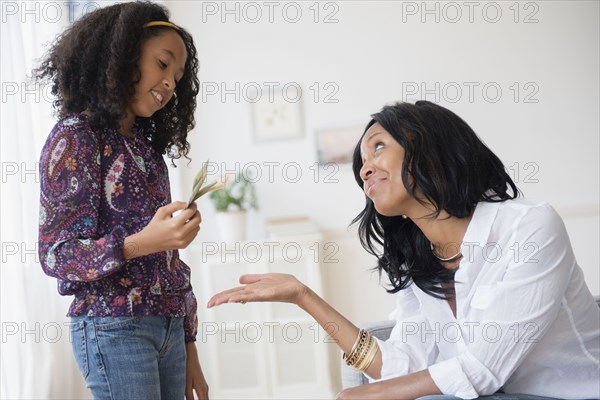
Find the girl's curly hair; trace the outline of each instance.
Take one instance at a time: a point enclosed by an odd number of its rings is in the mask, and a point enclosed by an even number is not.
[[[39,67],[32,72],[35,79],[50,81],[53,95],[57,97],[53,104],[60,117],[88,110],[92,113],[89,119],[92,128],[118,128],[118,123],[125,115],[126,106],[134,96],[136,84],[140,77],[140,70],[138,64],[145,41],[171,28],[162,26],[144,27],[149,21],[169,21],[169,12],[158,4],[140,1],[113,5],[95,10],[80,19],[58,37]],[[187,53],[183,77],[177,84],[175,94],[165,106],[148,118],[137,117],[137,122],[143,129],[155,150],[174,159],[187,155],[190,146],[186,139],[189,131],[195,126],[194,115],[199,88],[197,52],[191,35],[183,29],[176,31],[184,41]]]

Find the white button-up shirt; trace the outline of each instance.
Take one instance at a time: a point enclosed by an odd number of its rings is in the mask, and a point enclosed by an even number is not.
[[[499,203],[479,203],[465,234],[462,248],[463,256],[455,276],[456,304],[455,318],[447,301],[431,297],[413,284],[397,294],[396,325],[386,343],[378,340],[383,359],[382,379],[388,379],[428,368],[435,383],[443,393],[469,399],[494,393],[501,389],[507,393],[517,393],[569,399],[600,399],[600,311],[584,281],[583,272],[576,262],[563,221],[548,203],[518,199]]]

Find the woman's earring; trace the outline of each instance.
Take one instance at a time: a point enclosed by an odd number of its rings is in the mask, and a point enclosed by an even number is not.
[[[403,220],[404,219],[407,219],[407,216],[406,215],[402,215]]]

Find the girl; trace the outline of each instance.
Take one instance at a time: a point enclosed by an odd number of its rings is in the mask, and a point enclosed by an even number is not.
[[[184,210],[185,202],[171,202],[167,168],[162,156],[166,152],[172,160],[188,154],[187,134],[194,126],[195,98],[198,92],[198,61],[193,40],[185,30],[170,22],[167,10],[157,4],[138,2],[113,5],[88,14],[60,36],[36,73],[37,79],[50,79],[60,119],[50,134],[41,154],[40,260],[45,273],[57,279],[60,295],[75,295],[68,313],[72,318],[71,334],[75,359],[95,399],[193,399],[193,390],[203,399],[207,398],[208,389],[199,362],[194,343],[197,329],[196,302],[190,283],[190,268],[178,258],[178,250],[186,247],[198,234],[201,217],[195,205]]]
[[[451,111],[426,101],[413,104],[403,103],[385,107],[373,117],[354,152],[353,167],[356,180],[366,196],[366,206],[356,219],[363,248],[377,256],[379,272],[386,274],[397,296],[396,325],[388,341],[382,343],[352,324],[313,292],[290,275],[275,274],[242,276],[240,282],[246,285],[219,293],[208,302],[209,308],[227,302],[278,301],[295,303],[311,315],[325,328],[336,327],[331,334],[345,353],[344,361],[378,382],[342,391],[339,398],[372,399],[408,399],[441,394],[453,399],[492,395],[496,398],[599,398],[600,314],[576,261],[562,220],[548,203],[517,198],[519,192],[500,161],[479,139],[470,127]]]

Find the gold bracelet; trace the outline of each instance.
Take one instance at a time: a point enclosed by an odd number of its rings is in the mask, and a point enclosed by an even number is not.
[[[370,340],[371,336],[366,330],[364,332],[354,354],[353,353],[346,362],[351,366],[356,365],[362,358]]]
[[[344,354],[344,360],[347,365],[352,366],[356,364],[357,360],[362,354],[366,345],[367,345],[370,337],[369,333],[365,330],[360,329],[359,336],[357,341],[348,355]]]
[[[377,344],[374,338],[368,333],[366,340],[362,341],[356,349],[356,353],[349,357],[346,363],[350,366],[357,369],[363,368],[363,367],[367,362],[371,361],[374,356],[372,355],[373,351],[377,348]]]
[[[367,341],[364,346],[360,349],[360,352],[357,352],[356,358],[353,361],[350,366],[356,369],[358,365],[362,365],[363,361],[364,360],[369,348],[372,338],[373,337],[369,336]]]
[[[361,337],[363,333],[363,329],[359,329],[359,334],[358,332],[357,338],[351,349],[351,350],[348,354],[348,355],[345,353],[343,353],[343,357],[342,355],[344,361],[347,361],[349,355],[353,354],[360,341]]]
[[[377,342],[374,337],[371,336],[368,348],[366,349],[365,354],[360,363],[355,366],[356,369],[361,372],[365,372],[369,368],[373,361],[379,349]]]
[[[369,360],[364,368],[364,371],[368,370],[375,358],[379,351],[379,347],[376,343],[375,349],[372,356],[370,358],[370,360]]]
[[[349,359],[353,357],[356,353],[356,351],[364,335],[364,330],[360,329],[356,340],[351,350],[348,354],[344,353],[343,355],[343,359],[347,364],[349,360]]]
[[[372,342],[375,340],[371,337],[369,337],[369,340],[365,347],[364,347],[362,352],[359,356],[356,361],[352,366],[354,368],[360,371],[364,364],[368,354],[370,353],[372,345]]]

